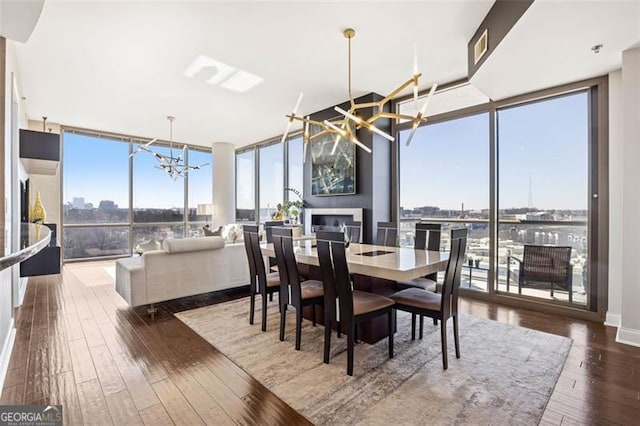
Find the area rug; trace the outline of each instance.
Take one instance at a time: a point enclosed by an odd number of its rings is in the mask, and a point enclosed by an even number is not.
[[[455,359],[451,321],[449,329],[449,369],[443,371],[439,328],[426,318],[424,339],[410,341],[410,314],[399,312],[393,359],[389,359],[386,338],[372,346],[362,342],[356,345],[354,377],[346,375],[346,339],[332,336],[332,356],[329,364],[323,364],[323,326],[313,327],[310,321],[303,321],[301,352],[294,349],[295,314],[288,315],[286,341],[278,341],[279,314],[276,302],[269,303],[267,332],[261,332],[258,309],[254,326],[248,324],[249,300],[240,300],[200,308],[176,314],[179,319],[299,412],[316,424],[362,424],[366,425],[411,424],[538,424],[564,364],[571,345],[570,339],[519,327],[515,327],[463,314],[460,318],[461,359]]]

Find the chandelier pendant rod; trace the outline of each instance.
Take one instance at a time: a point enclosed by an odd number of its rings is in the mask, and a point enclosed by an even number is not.
[[[344,29],[343,35],[348,39],[348,90],[350,105],[351,109],[355,106],[355,102],[352,93],[352,86],[351,82],[352,78],[352,73],[351,42],[353,37],[355,37],[355,30],[351,28]]]

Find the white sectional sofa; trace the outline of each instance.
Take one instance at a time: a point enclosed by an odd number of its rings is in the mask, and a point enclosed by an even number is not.
[[[161,250],[145,251],[142,256],[117,260],[116,265],[116,291],[133,307],[214,291],[246,285],[250,282],[247,258],[243,242],[225,245],[224,239],[220,237],[199,237],[201,238],[165,239]]]

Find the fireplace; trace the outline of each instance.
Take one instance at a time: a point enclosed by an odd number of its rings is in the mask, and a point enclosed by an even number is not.
[[[363,208],[306,208],[304,211],[305,234],[311,234],[317,227],[323,227],[320,229],[336,230],[343,224],[346,222],[353,221],[362,222],[363,218]]]

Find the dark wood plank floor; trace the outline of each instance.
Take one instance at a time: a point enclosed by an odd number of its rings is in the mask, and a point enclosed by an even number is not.
[[[63,274],[31,279],[17,320],[16,339],[0,402],[4,404],[64,404],[65,424],[308,424],[304,418],[174,317],[173,313],[203,305],[222,302],[246,295],[242,292],[201,296],[161,304],[159,313],[152,322],[143,309],[130,310],[114,290],[113,279],[104,271],[114,263],[96,262],[65,266]],[[638,424],[640,420],[640,349],[615,343],[615,329],[603,325],[466,299],[461,304],[462,311],[481,317],[574,338],[573,346],[542,420],[542,424]]]

